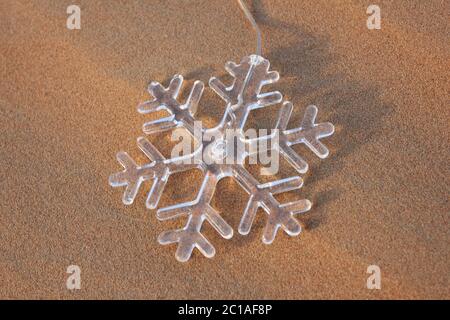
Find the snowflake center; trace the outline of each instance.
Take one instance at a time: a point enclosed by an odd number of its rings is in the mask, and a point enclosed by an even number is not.
[[[217,140],[212,143],[209,149],[209,154],[212,160],[219,162],[227,157],[227,144],[225,140]]]

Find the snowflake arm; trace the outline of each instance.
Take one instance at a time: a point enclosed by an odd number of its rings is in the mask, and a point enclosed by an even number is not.
[[[175,255],[177,259],[182,262],[189,260],[195,247],[205,256],[210,258],[215,255],[215,249],[211,244],[201,233],[201,229],[204,221],[207,220],[222,237],[228,239],[233,236],[233,229],[210,204],[213,195],[217,184],[217,179],[211,172],[207,172],[197,197],[194,201],[184,203],[164,208],[159,209],[157,213],[158,219],[163,220],[172,219],[184,215],[188,215],[188,219],[184,228],[176,230],[170,230],[162,233],[158,239],[159,243],[164,245],[167,244],[178,243],[178,248]]]
[[[170,174],[188,170],[199,166],[193,162],[181,161],[178,159],[165,159],[161,153],[145,138],[141,137],[137,140],[138,146],[141,150],[152,162],[140,166],[125,152],[118,152],[117,159],[125,170],[114,174],[110,176],[109,181],[110,185],[114,187],[126,186],[123,196],[123,203],[129,205],[133,203],[136,196],[143,181],[148,180],[154,180],[146,201],[146,206],[150,209],[156,208]]]
[[[183,81],[183,77],[180,75],[175,75],[170,82],[169,86],[165,89],[159,82],[152,82],[149,86],[148,91],[155,98],[145,102],[138,106],[138,112],[142,114],[146,114],[155,112],[161,110],[167,111],[170,115],[166,117],[144,123],[143,128],[144,133],[149,134],[172,129],[178,126],[183,126],[193,134],[194,119],[193,117],[196,111],[204,89],[204,84],[200,81],[196,81],[192,88],[189,96],[185,104],[180,104],[177,100]]]
[[[264,184],[259,184],[257,180],[242,166],[234,166],[234,176],[239,183],[250,196],[239,226],[239,233],[245,235],[249,233],[258,209],[262,207],[268,216],[262,239],[264,243],[268,244],[272,243],[275,238],[277,232],[280,227],[290,236],[298,235],[301,231],[301,227],[298,221],[294,217],[295,214],[306,212],[311,209],[311,202],[305,199],[287,203],[281,205],[272,195],[301,188],[304,180],[297,176],[279,180]]]
[[[275,126],[275,131],[269,135],[259,137],[252,139],[243,139],[247,146],[247,156],[259,152],[256,147],[259,141],[266,140],[271,140],[270,144],[273,149],[281,154],[291,166],[300,173],[306,173],[308,170],[308,164],[302,157],[293,150],[291,146],[296,144],[303,143],[319,157],[323,159],[327,157],[329,153],[328,149],[319,140],[322,138],[330,136],[334,133],[334,126],[330,123],[322,123],[316,124],[314,123],[318,110],[316,106],[312,105],[307,107],[300,127],[288,130],[286,129],[292,113],[293,107],[292,102],[285,101],[279,111],[277,122]]]
[[[292,110],[292,104],[288,102],[285,103],[279,123],[281,127],[283,140],[288,146],[303,143],[320,158],[326,158],[329,153],[328,149],[319,140],[322,138],[330,136],[334,133],[334,126],[330,123],[324,123],[314,124],[319,109],[314,105],[310,105],[306,108],[304,116],[300,127],[286,131],[286,125],[289,120]]]
[[[210,87],[230,106],[234,112],[237,127],[242,129],[245,125],[246,120],[248,115],[251,110],[267,106],[278,103],[282,101],[282,97],[281,93],[277,91],[264,93],[260,93],[263,86],[278,81],[280,75],[275,71],[269,71],[270,64],[269,61],[259,56],[253,55],[242,59],[241,63],[238,65],[233,62],[228,62],[224,67],[234,79],[232,86],[226,87],[218,78],[212,77],[209,82]]]

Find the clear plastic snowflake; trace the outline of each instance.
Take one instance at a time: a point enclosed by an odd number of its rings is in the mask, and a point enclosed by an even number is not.
[[[279,111],[276,127],[269,135],[249,139],[244,136],[243,129],[250,111],[282,102],[282,95],[278,91],[261,93],[262,86],[278,81],[280,75],[274,71],[269,71],[269,61],[258,55],[252,55],[243,58],[240,64],[229,62],[224,66],[234,80],[231,86],[227,87],[217,78],[210,78],[209,85],[226,103],[226,110],[219,125],[213,128],[202,129],[203,139],[198,147],[191,154],[167,159],[144,137],[138,138],[137,143],[142,151],[151,161],[140,166],[125,152],[118,152],[117,159],[125,170],[109,176],[110,185],[114,187],[124,186],[123,203],[129,205],[133,202],[143,181],[148,179],[153,182],[146,201],[146,206],[150,209],[156,209],[170,174],[198,168],[204,173],[203,182],[195,200],[158,209],[156,215],[159,220],[173,219],[183,215],[189,216],[183,229],[165,231],[158,237],[159,244],[179,243],[175,256],[180,261],[188,261],[195,247],[204,255],[210,258],[215,255],[215,248],[201,232],[204,221],[208,221],[221,236],[229,240],[233,235],[233,229],[210,204],[217,184],[223,177],[233,177],[250,196],[238,228],[240,234],[245,235],[250,232],[257,211],[260,207],[267,213],[267,222],[263,232],[262,241],[267,244],[272,243],[280,227],[290,236],[297,236],[301,231],[301,226],[294,215],[308,211],[311,207],[311,202],[305,199],[286,203],[279,203],[273,195],[301,188],[303,181],[299,176],[295,176],[262,184],[244,168],[244,160],[254,152],[251,145],[262,139],[269,140],[273,152],[278,152],[300,173],[305,173],[308,169],[308,164],[290,146],[303,143],[319,157],[324,158],[328,156],[328,149],[318,140],[333,134],[334,126],[330,123],[314,123],[318,111],[316,106],[311,105],[306,108],[302,122],[298,128],[286,130],[293,107],[289,101],[283,103]],[[148,90],[154,98],[141,104],[138,108],[139,113],[146,114],[165,109],[171,115],[142,125],[144,133],[149,134],[181,127],[185,128],[190,134],[194,135],[195,114],[204,89],[204,84],[198,80],[194,83],[189,96],[184,104],[177,101],[183,80],[182,75],[175,75],[166,89],[158,82],[151,82]],[[231,148],[225,136],[226,129],[233,129],[238,132],[240,141],[249,146],[240,152],[233,152],[231,162],[223,161]],[[189,161],[195,158],[201,161]]]

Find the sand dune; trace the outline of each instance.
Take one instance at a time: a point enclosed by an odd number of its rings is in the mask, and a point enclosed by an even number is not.
[[[136,112],[137,103],[147,98],[146,88],[151,79],[165,83],[175,72],[185,75],[188,87],[196,78],[206,82],[210,76],[224,74],[223,64],[254,52],[255,36],[235,2],[211,1],[81,1],[82,29],[71,31],[66,28],[66,3],[50,1],[3,1],[0,7],[0,57],[0,157],[1,161],[0,298],[248,298],[299,299],[326,298],[386,299],[391,298],[450,298],[449,273],[449,119],[449,77],[450,57],[448,5],[445,1],[381,1],[382,30],[366,29],[366,1],[254,1],[252,9],[264,35],[263,55],[271,61],[272,68],[279,71],[282,79],[275,87],[296,105],[290,124],[298,123],[307,104],[319,105],[319,119],[336,124],[336,134],[325,141],[332,154],[324,161],[305,153],[311,167],[301,191],[285,197],[311,199],[315,207],[301,219],[306,231],[294,239],[280,233],[270,247],[260,241],[265,218],[262,212],[250,236],[223,240],[207,225],[206,234],[218,251],[214,259],[206,259],[197,252],[188,263],[180,264],[174,259],[175,246],[161,247],[156,240],[159,233],[178,222],[161,222],[144,205],[145,194],[141,193],[133,206],[125,207],[121,201],[122,191],[108,186],[108,176],[119,169],[114,154],[122,149],[139,158],[135,140],[140,134],[144,117]],[[220,185],[213,202],[236,228],[248,196],[230,179]],[[163,205],[193,198],[201,176],[188,174],[171,179],[162,200]],[[219,119],[225,106],[215,97],[200,105],[200,116],[210,124]],[[82,268],[82,289],[73,293],[65,288],[66,268],[73,263]],[[366,289],[366,268],[374,263],[382,269],[382,290]],[[249,121],[256,125],[271,125],[268,113],[255,113]],[[149,138],[162,149],[170,150],[167,134]],[[283,166],[280,177],[292,172]]]

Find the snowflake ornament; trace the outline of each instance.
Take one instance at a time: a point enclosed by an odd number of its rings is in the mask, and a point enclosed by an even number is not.
[[[260,93],[263,86],[276,82],[279,78],[278,72],[269,71],[269,61],[258,55],[251,55],[243,58],[239,65],[229,61],[224,67],[234,80],[231,86],[227,87],[221,81],[214,77],[210,79],[209,85],[226,103],[226,110],[220,123],[214,128],[202,128],[202,139],[199,147],[190,154],[166,159],[144,136],[137,139],[138,146],[150,161],[140,166],[125,152],[119,152],[116,157],[125,170],[110,176],[109,182],[112,187],[124,186],[123,203],[127,205],[132,204],[143,181],[151,180],[153,184],[148,194],[146,205],[149,209],[156,209],[170,174],[198,168],[204,173],[203,182],[195,200],[158,209],[156,215],[159,220],[173,219],[183,215],[188,216],[185,228],[163,232],[158,239],[160,244],[179,244],[175,255],[178,261],[188,261],[196,247],[203,255],[210,258],[215,255],[215,249],[208,239],[201,233],[202,226],[206,219],[223,238],[230,239],[233,235],[233,229],[211,205],[212,200],[218,181],[226,177],[233,177],[250,196],[238,228],[240,234],[245,235],[250,232],[257,210],[261,207],[267,215],[267,221],[263,232],[262,241],[267,244],[271,244],[280,228],[292,237],[301,233],[301,226],[294,215],[310,210],[312,203],[306,199],[280,204],[273,195],[301,188],[303,181],[301,177],[295,176],[266,183],[261,183],[244,168],[244,160],[255,152],[251,146],[262,140],[270,141],[271,152],[279,152],[299,174],[308,171],[308,163],[290,147],[296,144],[303,143],[319,157],[324,158],[328,156],[328,150],[319,140],[334,133],[334,126],[330,123],[314,123],[318,110],[316,106],[311,105],[306,108],[303,119],[298,128],[286,130],[294,106],[288,101],[283,103],[279,111],[276,127],[270,134],[251,139],[245,137],[243,130],[248,116],[251,110],[262,108],[282,102],[282,96],[279,91]],[[158,81],[150,84],[148,90],[154,98],[139,105],[138,110],[142,115],[165,109],[170,116],[144,123],[143,130],[146,135],[180,127],[184,128],[194,137],[195,114],[205,86],[200,80],[194,83],[189,96],[184,104],[177,100],[183,81],[182,75],[175,75],[166,89]],[[225,134],[227,129],[234,129],[238,134],[239,140],[247,147],[239,152],[233,152]],[[227,157],[231,157],[233,161],[222,161]]]

